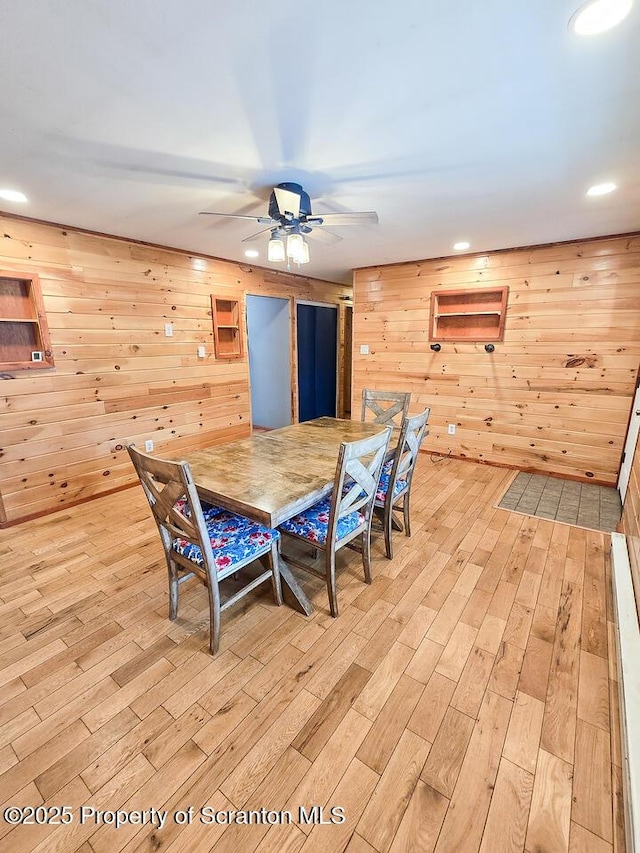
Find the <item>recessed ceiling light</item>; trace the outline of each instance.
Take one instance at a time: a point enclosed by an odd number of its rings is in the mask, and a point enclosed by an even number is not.
[[[576,11],[569,21],[569,27],[579,35],[595,35],[610,29],[622,21],[628,14],[632,7],[632,0],[593,0]]]
[[[612,182],[606,182],[591,186],[587,191],[587,196],[598,196],[605,195],[614,191],[617,189],[617,185]]]
[[[246,257],[251,258],[255,258],[259,257],[259,251],[253,249],[249,249],[244,252]]]
[[[28,201],[27,197],[21,192],[15,190],[7,189],[0,189],[0,198],[7,201],[24,203]]]
[[[470,248],[470,243],[465,241],[459,241],[461,242],[457,242],[453,245],[453,249],[456,251],[462,251],[466,250]]]

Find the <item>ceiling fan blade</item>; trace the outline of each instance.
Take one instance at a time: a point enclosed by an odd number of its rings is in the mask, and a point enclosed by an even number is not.
[[[292,214],[295,219],[299,218],[300,212],[300,195],[285,189],[275,186],[273,191],[275,195],[279,211],[284,216],[286,212]]]
[[[207,211],[201,211],[198,215],[211,215],[253,221],[262,224],[272,224],[276,225],[279,224],[269,217],[261,217],[246,215],[223,213]]]
[[[260,237],[266,233],[271,231],[272,229],[270,226],[269,228],[263,229],[247,237],[243,238],[242,242],[249,242],[254,240]],[[271,221],[270,219],[266,221]]]
[[[327,244],[337,243],[343,239],[342,237],[322,227],[315,228],[309,232],[305,232],[305,237],[308,237],[315,241],[321,242]]]
[[[317,214],[316,217],[332,225],[371,224],[377,224],[379,220],[376,211],[363,211],[361,212],[349,212]],[[313,224],[314,217],[311,217],[306,220]]]

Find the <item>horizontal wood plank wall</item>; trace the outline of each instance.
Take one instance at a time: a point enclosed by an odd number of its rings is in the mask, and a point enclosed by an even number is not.
[[[56,366],[54,370],[18,371],[2,375],[0,402],[1,443],[0,454],[0,522],[7,523],[56,509],[135,482],[135,475],[124,446],[130,441],[154,440],[154,452],[175,454],[250,434],[250,393],[247,348],[241,360],[215,360],[210,295],[219,294],[244,300],[245,293],[320,301],[340,305],[340,320],[345,312],[340,297],[351,294],[352,287],[341,285],[31,221],[0,214],[0,266],[2,270],[37,273],[40,277]],[[197,358],[197,345],[206,345],[206,358]],[[164,324],[173,324],[173,337],[164,336]]]
[[[427,450],[610,485],[615,484],[640,357],[640,235],[616,237],[368,268],[355,271],[353,407],[359,399],[363,387],[412,391],[412,412],[431,405],[430,433],[424,445]],[[487,354],[482,343],[442,343],[441,352],[431,352],[428,339],[430,295],[436,289],[492,287],[509,285],[509,294],[504,342],[495,344],[495,352]],[[456,423],[456,435],[446,434],[449,423]],[[370,355],[360,355],[361,344],[370,346]]]
[[[640,441],[636,447],[624,503],[620,528],[627,538],[627,545],[636,601],[639,616],[640,618]]]

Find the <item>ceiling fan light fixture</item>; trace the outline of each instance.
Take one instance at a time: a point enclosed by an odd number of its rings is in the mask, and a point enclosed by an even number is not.
[[[300,255],[296,262],[299,264],[304,264],[309,263],[310,259],[309,248],[308,243],[303,239],[302,246],[301,250]]]
[[[291,259],[293,262],[300,263],[303,255],[304,238],[301,234],[293,232],[287,236],[287,257]]]
[[[273,234],[268,243],[268,262],[282,262],[286,259],[285,244],[281,237]]]
[[[633,5],[632,0],[593,0],[577,10],[570,19],[569,26],[576,34],[585,36],[596,35],[612,28],[622,21],[629,13]]]

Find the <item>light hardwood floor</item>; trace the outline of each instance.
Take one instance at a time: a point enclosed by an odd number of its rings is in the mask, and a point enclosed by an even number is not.
[[[5,806],[71,806],[71,824],[12,826],[0,818],[0,848],[4,851],[242,851],[348,851],[352,853],[547,851],[594,853],[624,849],[618,707],[608,535],[493,508],[514,473],[451,459],[435,463],[422,454],[414,482],[411,539],[395,534],[395,560],[385,560],[381,535],[374,540],[374,584],[364,585],[359,555],[339,552],[341,616],[332,620],[321,580],[301,578],[318,608],[312,618],[272,604],[267,590],[255,593],[223,616],[221,651],[214,659],[207,652],[207,595],[199,583],[183,588],[179,620],[169,623],[166,574],[158,535],[139,487],[0,532],[0,802]],[[292,824],[212,824],[202,806],[215,810],[270,810],[292,814]],[[155,824],[102,825],[80,810],[82,803],[102,812],[145,810]],[[344,823],[305,824],[299,821],[299,806],[343,809]],[[150,809],[169,812],[162,829]]]

